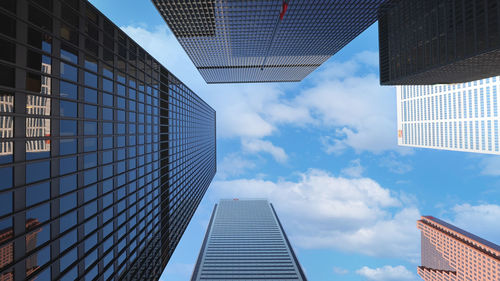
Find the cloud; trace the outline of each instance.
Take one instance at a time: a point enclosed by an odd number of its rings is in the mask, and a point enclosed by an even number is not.
[[[217,198],[268,198],[274,205],[292,241],[302,248],[330,248],[380,257],[399,257],[414,261],[418,258],[419,235],[414,223],[421,216],[416,207],[409,205],[403,207],[402,200],[370,178],[347,178],[334,176],[324,171],[318,170],[310,170],[301,174],[297,181],[278,180],[277,182],[258,179],[241,179],[226,181],[215,181],[212,186],[211,194]]]
[[[349,166],[341,170],[341,174],[343,174],[354,178],[361,177],[362,174],[364,170],[363,166],[361,166],[360,159],[351,160]]]
[[[333,269],[334,273],[340,275],[344,275],[350,272],[348,271],[350,270],[344,269],[346,268],[336,267],[337,266],[333,267]]]
[[[480,165],[482,168],[481,174],[483,175],[492,176],[500,176],[500,156],[487,156],[480,161]]]
[[[244,151],[252,153],[256,153],[263,152],[268,153],[278,162],[283,163],[287,161],[288,157],[286,153],[283,148],[273,145],[270,141],[266,141],[257,139],[242,139],[242,147]]]
[[[409,164],[409,160],[406,158],[401,157],[401,155],[398,155],[394,153],[389,153],[388,155],[381,158],[380,161],[379,165],[382,167],[387,168],[390,172],[398,174],[404,174],[410,172],[413,168],[411,164]]]
[[[247,170],[255,168],[255,164],[254,162],[242,157],[239,153],[232,153],[225,156],[217,165],[217,176],[222,179],[225,179],[231,177],[238,176],[242,174]]]
[[[355,272],[364,277],[368,280],[383,281],[394,281],[417,280],[417,277],[410,271],[406,267],[401,265],[394,267],[388,265],[378,268],[370,268],[365,266]]]
[[[499,245],[500,245],[500,230],[498,222],[500,217],[500,205],[488,204],[475,205],[465,204],[457,205],[453,208],[454,216],[453,224],[463,229],[476,235]]]

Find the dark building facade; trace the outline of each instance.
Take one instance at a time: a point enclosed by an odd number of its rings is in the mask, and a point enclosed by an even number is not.
[[[225,199],[215,205],[207,231],[192,277],[192,281],[204,280],[208,281],[231,280],[269,280],[306,281],[307,279],[293,250],[289,241],[273,207],[267,200],[257,199],[249,199],[243,200],[233,199],[229,200]]]
[[[158,279],[213,177],[216,171],[215,140],[215,111],[91,5],[83,0],[1,0],[0,5],[0,280],[141,280],[154,280]]]
[[[382,85],[424,85],[467,82],[499,75],[500,55],[500,2],[496,0],[395,0],[385,9],[381,10],[379,18],[380,78]]]
[[[387,0],[353,0],[349,1],[329,0],[260,1],[214,0],[203,1],[197,0],[176,1],[168,0],[152,0],[158,10],[207,83],[264,82],[300,81],[346,45],[377,20],[378,7]],[[283,14],[284,6],[288,1],[288,7]]]

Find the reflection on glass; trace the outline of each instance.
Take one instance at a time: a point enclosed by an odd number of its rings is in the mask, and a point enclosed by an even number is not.
[[[26,119],[26,138],[45,138],[43,139],[28,139],[26,142],[26,156],[28,160],[42,158],[50,156],[50,136],[51,132],[50,119],[38,117],[30,117]],[[27,95],[26,100],[26,113],[30,115],[35,115],[50,116],[51,112],[51,99],[45,96],[51,96],[51,79],[49,76],[39,75],[33,75],[30,80],[27,79],[27,87],[40,92],[41,96]],[[41,56],[39,61],[41,72],[47,74],[51,74],[51,59],[45,56]]]
[[[0,116],[0,164],[5,163],[12,162],[13,147],[13,143],[10,141],[5,141],[13,137],[13,125],[14,117],[10,116]],[[0,113],[12,113],[14,105],[14,97],[12,94],[4,93],[0,93]]]
[[[13,242],[5,244],[3,243],[13,238],[12,218],[9,218],[4,220],[0,221],[0,245],[1,243],[0,250],[1,255],[0,258],[0,271],[4,267],[8,265],[13,262],[13,254],[14,250],[13,246]],[[11,269],[2,273],[0,276],[0,280],[14,280],[13,270]]]

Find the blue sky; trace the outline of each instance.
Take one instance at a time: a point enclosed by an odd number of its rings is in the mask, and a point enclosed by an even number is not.
[[[273,203],[310,281],[346,280],[417,280],[416,267],[419,263],[420,238],[415,221],[422,215],[434,215],[493,242],[500,244],[500,157],[458,152],[403,148],[397,146],[395,88],[378,85],[378,51],[377,28],[375,24],[300,83],[207,85],[167,27],[150,1],[124,0],[91,0],[93,4],[213,107],[217,112],[217,148],[218,172],[162,276],[162,280],[177,281],[189,279],[203,239],[213,206],[221,198],[266,197]]]

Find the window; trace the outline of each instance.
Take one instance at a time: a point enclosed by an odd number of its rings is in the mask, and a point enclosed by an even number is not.
[[[60,116],[69,117],[77,117],[77,104],[73,102],[65,101],[61,100],[60,103]]]
[[[77,184],[77,176],[75,175],[72,175],[68,176],[60,178],[60,185],[59,190],[60,194],[64,194],[71,191],[76,190]]]
[[[60,155],[66,155],[73,154],[77,153],[77,140],[75,139],[60,139]]]
[[[68,80],[77,82],[78,80],[78,69],[75,67],[65,63],[61,62],[60,65],[61,69],[60,70],[61,77]]]
[[[30,183],[44,179],[46,179],[50,177],[50,161],[44,161],[40,162],[30,163],[26,164],[26,183]]]
[[[78,99],[78,97],[77,86],[74,84],[62,81],[60,81],[60,96],[64,98],[77,99]]]

